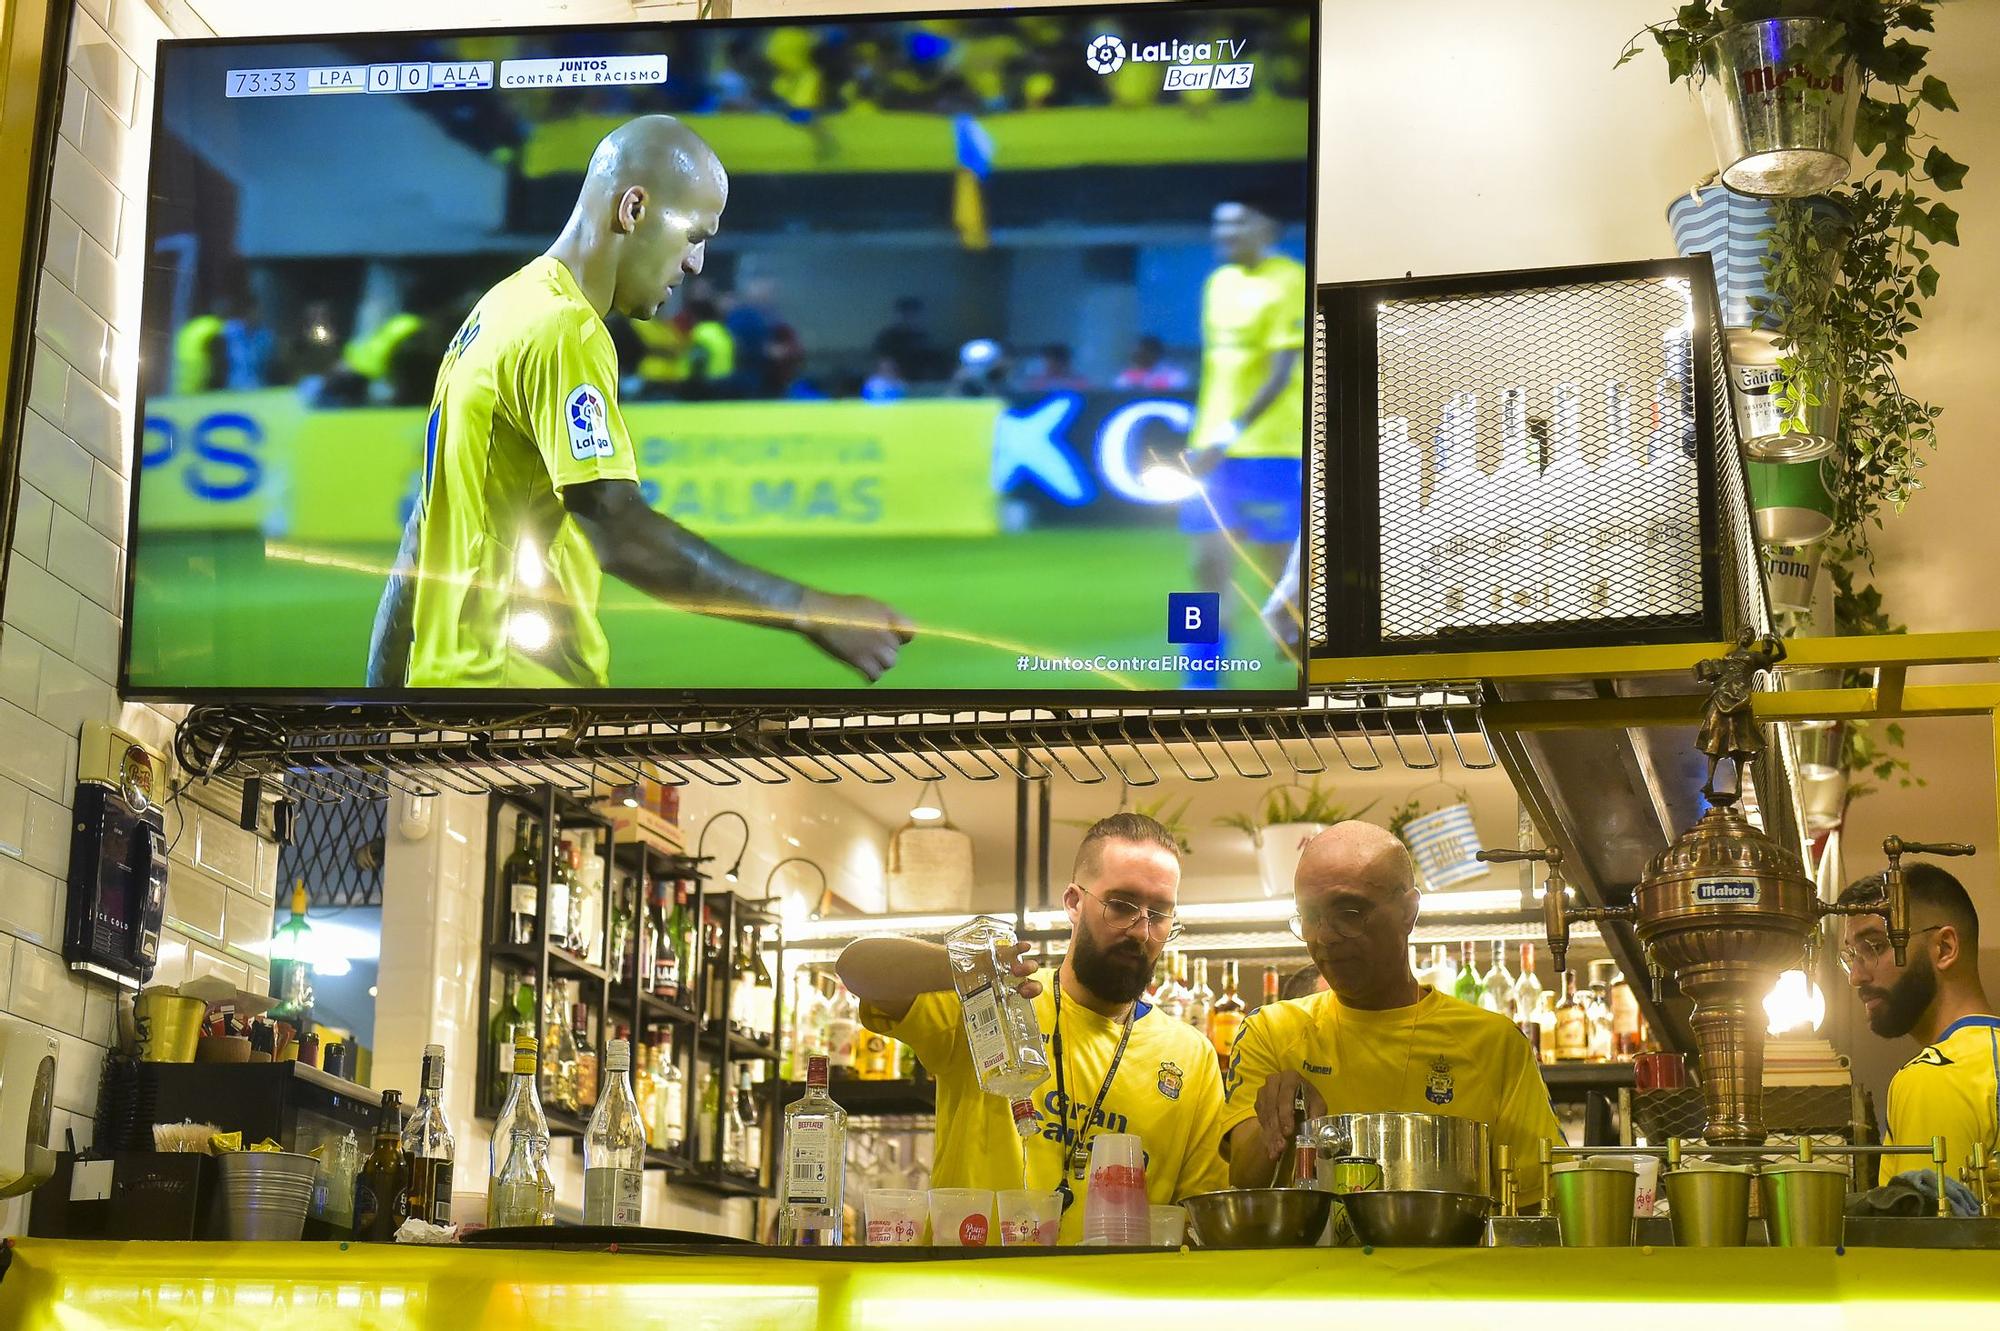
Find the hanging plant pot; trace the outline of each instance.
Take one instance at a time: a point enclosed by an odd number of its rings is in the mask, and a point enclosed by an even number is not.
[[[1831,533],[1835,524],[1836,502],[1822,461],[1770,463],[1752,461],[1748,467],[1754,522],[1759,540],[1767,545],[1802,546],[1820,541]]]
[[[1731,364],[1729,381],[1731,398],[1739,433],[1749,458],[1764,462],[1803,462],[1819,460],[1832,453],[1837,443],[1841,386],[1837,383],[1819,390],[1820,403],[1787,415],[1777,396],[1783,377],[1777,365]]]
[[[1262,889],[1267,899],[1288,896],[1293,892],[1296,871],[1306,844],[1327,828],[1327,824],[1315,822],[1297,822],[1267,825],[1252,835]]]
[[[1824,544],[1816,542],[1805,546],[1764,546],[1762,555],[1770,601],[1774,609],[1798,612],[1811,611],[1824,551]]]
[[[1701,93],[1723,184],[1743,193],[1765,197],[1801,197],[1822,192],[1844,180],[1850,173],[1855,119],[1863,82],[1858,67],[1837,49],[1842,27],[1825,19],[1793,18],[1739,24],[1724,29],[1702,47]]]
[[[1771,309],[1766,266],[1778,204],[1772,200],[1745,194],[1712,183],[1676,196],[1665,211],[1677,250],[1684,258],[1705,255],[1711,260],[1730,363],[1734,366],[1774,366],[1782,350],[1778,340],[1779,312]],[[1846,213],[1829,199],[1816,199],[1805,205],[1823,216],[1843,220]],[[1828,281],[1838,260],[1838,252],[1830,249],[1823,257]]]

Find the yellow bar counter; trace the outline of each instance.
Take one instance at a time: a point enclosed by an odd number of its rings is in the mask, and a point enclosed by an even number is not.
[[[2000,1326],[2000,1252],[1873,1249],[1320,1249],[1003,1257],[896,1262],[628,1252],[395,1247],[333,1243],[122,1243],[16,1239],[0,1289],[0,1327],[13,1331],[370,1329],[552,1328],[870,1331],[1021,1331],[1025,1328],[1223,1328],[1228,1331],[1376,1328],[1415,1331],[1438,1324],[1502,1331],[1606,1326],[1694,1331],[1805,1331],[1871,1325],[1936,1330]]]

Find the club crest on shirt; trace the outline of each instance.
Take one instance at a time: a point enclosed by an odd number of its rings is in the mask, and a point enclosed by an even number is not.
[[[1173,1062],[1162,1062],[1158,1072],[1157,1086],[1160,1094],[1169,1100],[1177,1100],[1180,1094],[1183,1082],[1183,1071]]]
[[[608,429],[608,410],[604,396],[595,386],[585,383],[573,390],[566,400],[565,409],[568,437],[573,456],[578,460],[609,456],[614,453],[614,445]]]
[[[1432,1062],[1425,1093],[1426,1099],[1431,1103],[1442,1106],[1450,1102],[1454,1095],[1454,1080],[1449,1062],[1442,1055]]]

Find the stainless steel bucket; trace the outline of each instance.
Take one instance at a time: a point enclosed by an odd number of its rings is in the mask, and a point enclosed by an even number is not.
[[[1700,87],[1723,184],[1742,193],[1764,197],[1802,197],[1820,193],[1848,177],[1862,78],[1854,62],[1833,49],[1834,24],[1822,18],[1788,18],[1742,23],[1725,28],[1703,47]]]
[[[1334,1114],[1310,1120],[1306,1128],[1316,1147],[1321,1173],[1327,1174],[1338,1157],[1367,1157],[1381,1164],[1380,1190],[1492,1194],[1490,1132],[1487,1124],[1473,1119],[1418,1113]],[[1320,1187],[1331,1190],[1331,1179],[1322,1177]]]

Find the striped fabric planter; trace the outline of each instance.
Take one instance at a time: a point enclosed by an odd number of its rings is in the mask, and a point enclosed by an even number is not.
[[[1678,252],[1684,257],[1706,253],[1712,262],[1724,327],[1774,329],[1776,320],[1757,314],[1753,301],[1767,296],[1763,261],[1769,250],[1767,233],[1775,218],[1775,205],[1772,201],[1736,193],[1720,185],[1710,185],[1699,191],[1699,198],[1684,193],[1676,198],[1666,212]]]

